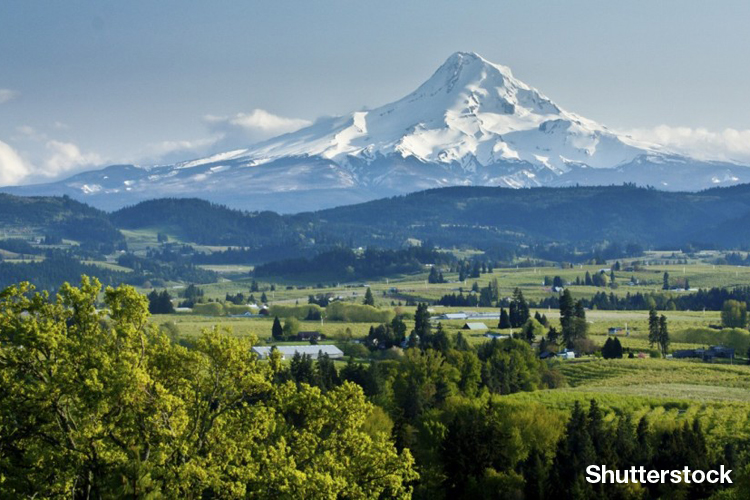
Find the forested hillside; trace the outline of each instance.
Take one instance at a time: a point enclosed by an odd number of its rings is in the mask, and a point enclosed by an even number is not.
[[[17,229],[28,231],[36,230],[53,238],[65,238],[96,245],[108,245],[113,246],[124,241],[123,237],[110,221],[108,214],[65,196],[61,197],[22,197],[4,194],[0,193],[0,230]]]
[[[554,243],[569,245],[589,245],[601,242],[635,243],[652,247],[679,247],[690,243],[704,247],[737,247],[750,244],[750,232],[729,230],[750,215],[750,197],[746,196],[747,187],[715,189],[697,193],[677,193],[626,186],[516,189],[482,187],[456,187],[437,189],[316,212],[282,216],[268,212],[249,214],[199,200],[156,200],[142,203],[112,214],[112,221],[119,227],[133,228],[167,226],[196,242],[257,247],[282,241],[295,245],[302,243],[320,245],[338,243],[360,246],[399,247],[409,238],[426,239],[441,247],[512,248],[520,244]]]

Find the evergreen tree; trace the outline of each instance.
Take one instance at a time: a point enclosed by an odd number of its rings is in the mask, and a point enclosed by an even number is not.
[[[507,311],[503,308],[501,308],[500,313],[500,317],[498,325],[499,330],[500,329],[506,329],[511,328],[511,325],[509,317]]]
[[[614,338],[612,349],[613,358],[618,359],[624,358],[623,357],[623,348],[621,343],[618,338]]]
[[[605,342],[601,350],[602,357],[605,359],[611,359],[615,356],[612,355],[612,338],[608,337]]]
[[[585,280],[584,282],[585,286],[593,286],[593,281],[589,271],[586,271],[585,276]]]
[[[659,327],[658,342],[662,357],[666,357],[668,351],[668,347],[670,343],[667,320],[666,316],[661,315],[659,319]]]
[[[329,357],[327,354],[319,353],[316,369],[317,373],[317,385],[324,391],[332,389],[341,383],[333,361]]]
[[[588,415],[588,429],[596,454],[599,464],[610,464],[613,462],[612,438],[605,427],[603,413],[595,399],[591,399]]]
[[[374,306],[375,304],[373,295],[370,287],[367,287],[366,293],[363,301],[364,305]]]
[[[305,383],[311,385],[315,385],[316,379],[316,375],[313,363],[311,357],[307,354],[300,354],[299,352],[295,352],[290,364],[290,372],[293,380],[298,384]]]
[[[650,436],[650,429],[647,417],[643,416],[639,421],[636,431],[636,440],[637,446],[636,463],[647,464],[651,463],[653,455],[653,448]]]
[[[438,323],[437,328],[435,333],[432,337],[432,348],[437,350],[445,354],[451,347],[451,342],[449,337],[442,325],[442,323]]]
[[[629,415],[625,414],[624,416],[620,417],[614,435],[613,448],[616,464],[612,464],[612,466],[620,469],[624,469],[636,464],[638,450],[635,433],[635,428]]]
[[[426,303],[419,303],[414,317],[415,321],[415,327],[413,332],[418,338],[421,345],[428,345],[432,342],[431,327],[429,320],[430,315],[428,311],[428,307]]]
[[[656,310],[652,308],[649,312],[648,327],[649,331],[648,338],[651,347],[659,343],[659,319]]]
[[[531,451],[522,465],[522,473],[525,480],[524,489],[524,500],[543,500],[546,498],[545,493],[548,487],[548,479],[549,473],[545,455],[535,447]]]
[[[407,327],[406,325],[400,316],[395,316],[391,322],[390,326],[393,331],[393,335],[395,343],[401,343],[406,337],[406,333]]]
[[[164,290],[160,293],[154,290],[147,296],[149,301],[149,312],[152,314],[174,314],[175,310],[171,300],[171,297],[167,290]]]
[[[663,290],[668,290],[670,289],[669,280],[669,274],[668,272],[664,272],[663,277]]]
[[[428,282],[432,284],[441,283],[441,282],[437,268],[434,266],[432,266],[428,277]]]
[[[455,344],[456,342],[456,349],[460,351],[468,351],[472,350],[470,345],[463,335],[462,332],[459,331],[456,337]]]
[[[557,344],[559,336],[559,334],[556,328],[552,327],[551,327],[547,333],[547,341],[551,344]]]
[[[276,315],[272,327],[272,336],[274,340],[279,341],[283,340],[284,336],[283,328],[279,319]]]
[[[572,298],[570,291],[567,289],[563,291],[559,302],[560,316],[560,321],[562,329],[562,335],[563,341],[567,346],[571,346],[575,336],[574,322],[575,316],[575,304]]]
[[[513,293],[512,301],[511,301],[509,318],[511,326],[514,328],[520,327],[526,323],[530,317],[529,307],[523,295],[522,291],[518,288],[516,288]]]
[[[262,304],[266,304],[268,303],[268,299],[266,294],[267,293],[263,292],[260,299]]]
[[[554,479],[549,486],[555,489],[549,492],[549,498],[563,498],[567,499],[594,498],[591,486],[581,481],[585,468],[589,465],[596,463],[596,451],[588,430],[589,426],[587,415],[581,407],[580,402],[576,401],[570,418],[566,426],[564,438],[559,442],[552,469],[554,473]]]

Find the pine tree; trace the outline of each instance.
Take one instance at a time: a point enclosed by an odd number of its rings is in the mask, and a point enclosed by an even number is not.
[[[433,266],[430,271],[428,278],[428,282],[431,284],[440,283],[439,278],[437,267]]]
[[[649,330],[648,339],[651,347],[659,343],[659,319],[657,313],[655,309],[651,309],[649,312],[648,326]]]
[[[266,304],[268,303],[268,299],[267,296],[265,292],[263,292],[261,296],[261,303]]]
[[[290,371],[292,378],[297,384],[306,383],[310,385],[314,385],[316,381],[316,375],[312,360],[310,356],[306,354],[300,354],[299,352],[295,352],[290,364]]]
[[[556,491],[549,491],[548,498],[568,498],[572,499],[585,498],[593,498],[593,492],[590,486],[580,480],[585,469],[589,465],[596,463],[596,452],[589,430],[588,418],[578,401],[576,401],[570,418],[566,426],[566,430],[564,438],[559,442],[552,469],[554,477],[551,482]]]
[[[471,348],[468,342],[463,335],[462,332],[459,331],[456,337],[456,349],[460,351],[469,351],[472,349]]]
[[[639,421],[636,431],[637,452],[636,463],[647,464],[651,462],[653,455],[653,447],[651,442],[649,425],[647,417],[643,416]]]
[[[611,359],[615,356],[612,355],[612,338],[608,337],[605,342],[601,350],[602,357],[605,359]]]
[[[431,326],[429,320],[430,315],[428,311],[428,307],[426,303],[419,303],[414,317],[415,319],[415,327],[412,334],[417,336],[421,345],[429,345],[432,340]],[[412,337],[410,337],[410,344],[412,341]]]
[[[619,419],[615,432],[613,446],[614,455],[617,463],[612,465],[620,469],[628,468],[636,463],[637,453],[637,443],[635,440],[635,428],[629,415],[626,414]]]
[[[523,295],[522,291],[517,287],[514,291],[510,307],[511,312],[509,316],[510,323],[513,328],[522,327],[530,317],[530,313],[528,305]]]
[[[339,376],[334,364],[327,354],[320,353],[317,360],[316,372],[317,376],[317,385],[324,391],[332,389],[340,384]]]
[[[663,290],[668,290],[670,289],[669,280],[669,274],[668,272],[664,272],[663,277]]]
[[[278,341],[283,340],[284,337],[283,328],[279,319],[276,315],[272,327],[272,336],[274,340]]]
[[[593,281],[589,271],[586,271],[585,276],[585,280],[584,282],[585,286],[593,286]]]
[[[558,333],[556,328],[552,327],[548,330],[547,337],[547,341],[552,344],[557,344],[558,339],[559,337],[559,333]]]
[[[363,301],[364,305],[374,306],[375,304],[373,295],[370,287],[367,287],[366,293]]]
[[[574,327],[575,311],[575,304],[569,290],[565,289],[561,295],[559,309],[560,307],[560,321],[562,329],[562,336],[564,343],[568,346],[572,345],[575,335]]]
[[[451,344],[450,339],[444,329],[441,322],[439,322],[435,333],[432,337],[432,348],[437,350],[445,354],[451,348]]]
[[[507,311],[503,308],[500,309],[500,314],[498,326],[499,329],[506,329],[511,327],[509,317]]]
[[[668,350],[669,343],[670,343],[668,330],[667,319],[665,315],[661,315],[659,319],[659,325],[658,342],[662,356],[662,357],[666,357]]]
[[[522,465],[522,473],[525,480],[524,493],[524,499],[529,500],[542,500],[546,498],[545,493],[548,486],[548,477],[549,473],[547,464],[544,453],[535,448],[533,448]]]
[[[612,350],[613,358],[618,359],[624,358],[623,357],[623,348],[621,343],[618,338],[614,338]]]

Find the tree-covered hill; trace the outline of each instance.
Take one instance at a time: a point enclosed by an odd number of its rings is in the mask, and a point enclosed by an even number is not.
[[[736,247],[750,244],[750,231],[730,230],[750,212],[749,186],[743,186],[692,193],[667,192],[628,185],[621,186],[515,189],[484,187],[455,187],[436,189],[316,212],[280,216],[272,212],[246,213],[195,199],[167,199],[144,202],[111,214],[113,223],[122,228],[169,226],[191,241],[207,244],[244,245],[256,248],[268,245],[316,245],[341,243],[352,246],[400,247],[408,238],[428,240],[442,247],[468,246],[482,249],[553,242],[570,245],[588,245],[599,242],[636,243],[647,246],[681,246],[691,243],[712,247]]]
[[[572,252],[586,252],[605,242],[624,248],[631,244],[649,248],[683,248],[689,244],[704,248],[741,248],[750,246],[750,232],[746,223],[750,218],[750,185],[745,185],[693,193],[668,192],[628,185],[617,186],[516,189],[485,187],[454,187],[437,189],[315,212],[281,216],[273,212],[244,212],[198,199],[162,199],[146,201],[108,215],[67,198],[22,198],[0,194],[0,224],[35,226],[71,239],[116,242],[122,237],[116,229],[162,228],[188,242],[237,247],[223,254],[197,255],[193,263],[260,263],[289,258],[310,257],[339,246],[397,249],[411,239],[427,241],[439,247],[462,247],[494,252],[496,256],[509,255],[524,247],[524,253],[559,260]],[[551,246],[558,248],[553,256],[545,255]]]
[[[23,197],[0,193],[0,228],[21,228],[32,229],[46,235],[100,245],[104,244],[112,246],[124,241],[123,236],[110,221],[108,214],[65,196],[61,197]]]
[[[274,212],[244,212],[196,198],[166,198],[146,201],[117,211],[111,214],[111,220],[117,227],[125,229],[154,228],[154,227],[169,228],[185,240],[201,244],[251,246],[271,243],[290,236],[294,232],[290,226],[291,220]]]
[[[430,190],[408,195],[323,211],[315,214],[318,220],[332,227],[351,229],[366,226],[372,238],[405,236],[428,238],[439,244],[459,244],[463,241],[483,243],[490,240],[526,242],[553,241],[571,243],[587,243],[605,240],[653,245],[680,245],[691,241],[722,245],[724,235],[715,234],[713,241],[702,241],[703,234],[732,218],[750,211],[750,198],[737,191],[707,191],[700,193],[682,193],[666,192],[627,186],[515,189],[483,187],[456,187]]]

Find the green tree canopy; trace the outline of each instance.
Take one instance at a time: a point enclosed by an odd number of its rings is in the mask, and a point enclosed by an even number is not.
[[[108,288],[104,293],[104,307],[96,309],[100,283],[84,277],[80,289],[65,284],[53,301],[25,283],[0,291],[0,483],[7,498],[36,497],[146,497],[153,498],[338,497],[355,498],[404,497],[410,495],[410,482],[417,478],[409,451],[398,452],[386,434],[366,431],[364,424],[373,411],[360,388],[348,382],[325,393],[306,384],[271,383],[280,362],[262,363],[251,353],[249,343],[215,329],[203,333],[191,351],[172,342],[148,321],[148,300],[130,287]]]

